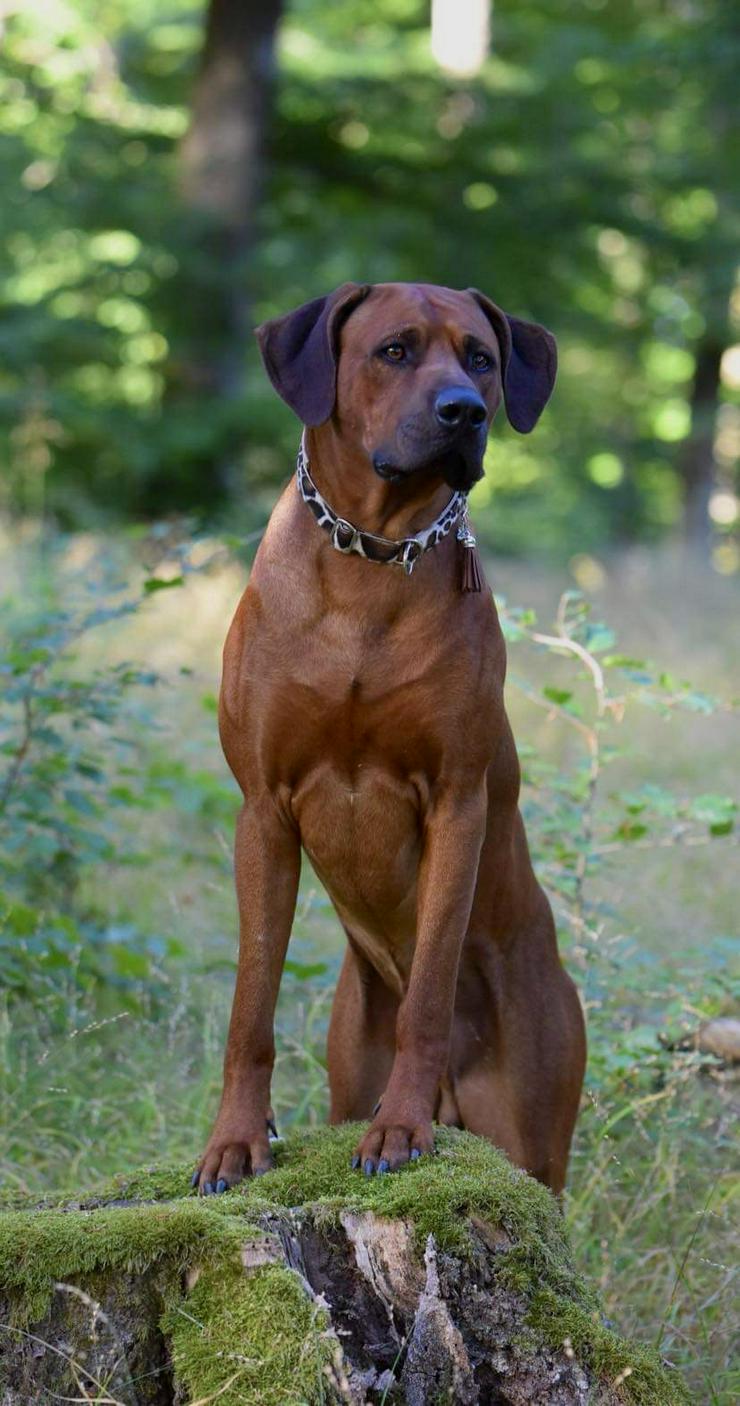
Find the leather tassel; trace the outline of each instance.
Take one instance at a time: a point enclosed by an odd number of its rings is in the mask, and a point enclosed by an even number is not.
[[[482,592],[484,581],[482,565],[475,537],[471,530],[466,514],[462,524],[457,533],[457,538],[460,548],[462,559],[461,586],[461,592]]]

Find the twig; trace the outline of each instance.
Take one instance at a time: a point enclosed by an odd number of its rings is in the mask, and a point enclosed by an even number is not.
[[[676,834],[653,839],[650,838],[626,841],[615,841],[595,846],[593,852],[597,856],[605,855],[621,851],[629,845],[630,850],[645,850],[662,849],[676,847],[700,847],[712,843],[715,837],[710,834],[698,834],[694,835]],[[723,843],[733,845],[740,844],[740,833],[735,832],[722,836]]]
[[[659,1351],[665,1330],[687,1262],[700,1228],[707,1213],[720,1177],[719,1170],[711,1185],[701,1211],[697,1217],[695,1225],[677,1269],[670,1298],[655,1338],[655,1348]]]
[[[534,642],[545,645],[550,648],[560,648],[575,654],[586,666],[592,675],[596,694],[598,715],[602,717],[606,710],[608,701],[603,671],[597,660],[579,642],[564,634],[559,634],[555,636],[532,632],[531,637]]]
[[[80,1371],[103,1395],[103,1401],[102,1406],[126,1406],[121,1401],[107,1394],[107,1389],[88,1369],[84,1368],[70,1355],[46,1340],[27,1330],[8,1324],[0,1323],[0,1331],[17,1334],[39,1344],[64,1360],[76,1375]]]

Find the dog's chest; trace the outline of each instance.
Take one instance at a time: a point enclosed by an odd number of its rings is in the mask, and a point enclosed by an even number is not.
[[[381,912],[413,903],[423,813],[429,790],[428,778],[439,765],[440,738],[438,734],[439,684],[434,675],[434,659],[416,659],[402,640],[328,621],[310,637],[293,636],[279,663],[267,657],[259,668],[259,648],[254,652],[252,733],[259,746],[258,767],[271,790],[279,792],[300,830],[302,842],[339,908],[375,927]]]
[[[350,794],[367,771],[383,772],[399,783],[438,767],[443,739],[443,718],[449,707],[449,668],[443,650],[380,630],[352,628],[341,621],[328,620],[311,635],[294,635],[282,655],[279,668],[257,672],[269,680],[267,692],[259,704],[265,757],[282,757],[282,780],[297,791],[311,774],[333,772]]]
[[[414,932],[417,881],[425,821],[436,788],[461,773],[477,750],[479,771],[485,773],[490,717],[500,696],[500,672],[493,652],[469,641],[428,606],[420,620],[389,622],[373,619],[371,601],[352,615],[325,612],[298,629],[286,598],[280,622],[271,610],[255,611],[229,650],[230,672],[224,676],[224,698],[233,723],[228,731],[230,759],[246,794],[266,788],[291,815],[299,829],[302,842],[342,916],[357,933],[385,933],[402,965]]]

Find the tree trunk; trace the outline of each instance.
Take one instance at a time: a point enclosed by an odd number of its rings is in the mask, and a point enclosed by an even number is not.
[[[439,1130],[437,1156],[392,1176],[367,1180],[347,1166],[357,1129],[318,1129],[279,1148],[277,1171],[220,1198],[188,1195],[186,1170],[142,1173],[79,1201],[0,1213],[0,1382],[3,1406],[38,1406],[53,1398],[107,1402],[115,1406],[182,1406],[219,1400],[222,1406],[379,1406],[459,1403],[463,1406],[613,1406],[639,1399],[663,1406],[686,1401],[680,1382],[649,1350],[623,1341],[604,1325],[593,1295],[573,1269],[558,1207],[548,1192],[511,1167],[501,1153],[470,1135]]]
[[[211,425],[215,462],[198,462],[197,447],[192,468],[180,461],[181,478],[206,476],[220,495],[232,486],[232,466],[244,428],[233,408],[243,394],[245,350],[249,333],[247,264],[255,233],[255,215],[262,185],[265,140],[271,111],[275,37],[282,10],[282,0],[210,0],[200,69],[193,92],[191,124],[180,151],[181,188],[186,209],[183,222],[187,253],[179,274],[176,318],[180,328],[169,369],[168,400],[193,428],[192,440],[197,445],[202,425]]]
[[[709,515],[709,504],[715,478],[714,439],[718,406],[718,396],[720,381],[720,363],[725,347],[713,336],[707,335],[698,346],[691,400],[691,431],[681,453],[680,465],[684,488],[683,528],[686,544],[702,556],[707,557],[711,541],[711,521]]]
[[[215,250],[234,273],[231,297],[225,298],[223,310],[225,343],[221,364],[216,368],[219,388],[229,392],[240,383],[245,317],[244,263],[253,235],[255,211],[261,184],[265,135],[271,104],[275,34],[282,10],[282,0],[210,0],[202,60],[193,96],[191,124],[181,150],[182,186],[187,203],[207,216],[213,231]]]
[[[248,242],[252,226],[253,208],[261,174],[263,143],[271,97],[275,35],[282,8],[282,0],[210,0],[201,65],[193,96],[191,125],[182,147],[183,189],[194,207],[208,211],[243,244]]]

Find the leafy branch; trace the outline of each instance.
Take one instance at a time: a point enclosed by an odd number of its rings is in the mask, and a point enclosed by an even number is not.
[[[566,591],[559,600],[552,631],[541,630],[532,610],[509,608],[504,600],[497,602],[503,630],[510,645],[531,645],[538,653],[569,660],[576,671],[568,687],[548,683],[539,686],[529,677],[513,674],[510,679],[528,701],[546,712],[549,721],[560,721],[578,740],[583,760],[570,772],[556,778],[536,756],[523,752],[525,784],[539,807],[535,825],[540,861],[556,889],[567,920],[578,940],[598,940],[598,929],[590,921],[585,882],[602,858],[629,847],[647,848],[705,844],[716,837],[733,835],[737,803],[728,796],[702,796],[688,802],[648,782],[638,792],[612,793],[609,817],[600,795],[604,771],[621,753],[615,741],[628,709],[637,703],[667,713],[679,709],[706,714],[735,707],[707,695],[642,661],[614,652],[614,632],[590,618],[590,606],[577,591]],[[654,828],[668,821],[674,826],[667,834]],[[615,805],[619,808],[616,824],[612,818]]]

